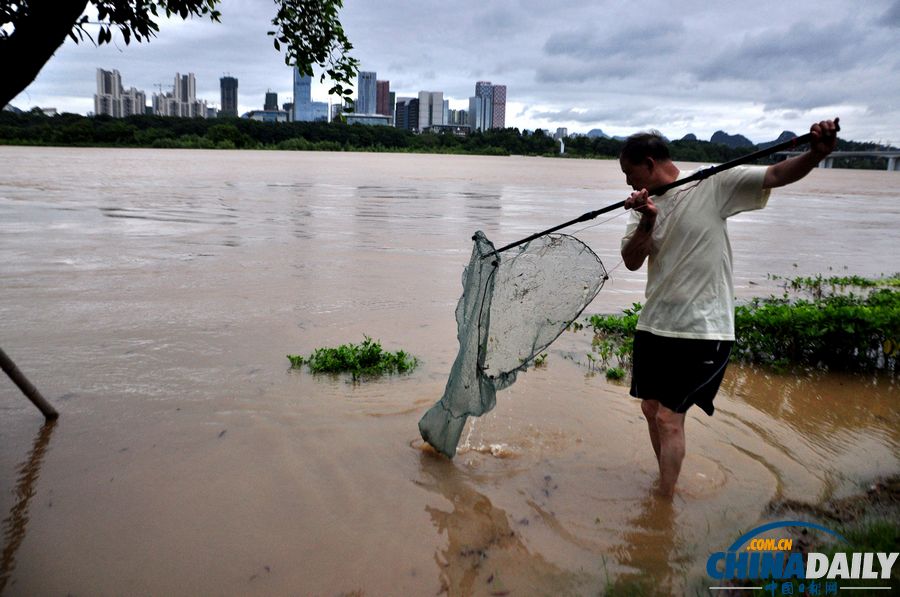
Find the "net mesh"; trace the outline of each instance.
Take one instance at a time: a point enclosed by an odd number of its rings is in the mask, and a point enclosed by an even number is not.
[[[472,255],[463,275],[463,292],[456,309],[459,349],[442,398],[419,420],[419,430],[424,440],[450,458],[454,457],[467,417],[483,415],[496,405],[496,393],[515,382],[517,373],[523,370],[568,327],[599,292],[607,278],[607,272],[597,255],[586,245],[573,236],[558,234],[544,236],[511,250],[511,254],[499,254],[481,231],[475,233]]]

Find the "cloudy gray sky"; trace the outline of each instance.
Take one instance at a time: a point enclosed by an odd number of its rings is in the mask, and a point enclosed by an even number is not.
[[[537,0],[376,1],[346,0],[341,18],[364,70],[376,71],[402,97],[422,90],[443,91],[452,108],[465,108],[478,79],[508,86],[507,125],[528,129],[566,127],[573,133],[597,128],[619,136],[654,127],[674,139],[690,132],[706,140],[717,130],[744,134],[756,143],[773,139],[784,129],[802,134],[813,121],[840,115],[845,138],[900,144],[900,0],[791,0],[744,2],[570,0],[561,4]],[[196,74],[198,97],[219,105],[219,77],[226,73],[238,77],[240,110],[261,109],[266,90],[278,91],[280,103],[291,100],[291,73],[266,34],[276,8],[268,0],[222,0],[222,24],[199,20],[162,22],[158,37],[149,43],[126,46],[119,36],[110,47],[66,42],[30,87],[11,103],[19,107],[48,106],[81,114],[92,110],[96,67],[120,70],[124,86],[144,89],[149,98],[159,83],[170,90],[175,72]],[[314,99],[327,100],[326,85],[314,86]]]

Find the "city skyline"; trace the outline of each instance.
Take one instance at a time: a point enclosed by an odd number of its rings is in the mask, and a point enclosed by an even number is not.
[[[340,15],[363,71],[377,71],[398,97],[414,97],[422,90],[442,90],[452,109],[467,109],[473,81],[504,82],[510,91],[504,124],[522,129],[567,127],[573,133],[599,128],[615,136],[654,126],[672,139],[691,133],[707,140],[716,129],[742,134],[757,142],[773,139],[783,130],[803,131],[815,120],[840,116],[848,138],[900,143],[900,109],[896,102],[900,80],[894,73],[900,70],[900,0],[880,0],[852,6],[833,0],[781,3],[765,0],[752,6],[731,5],[713,10],[698,2],[675,8],[664,2],[644,2],[635,7],[576,1],[564,11],[555,11],[529,0],[509,0],[486,5],[465,0],[450,6],[427,1],[410,7],[388,0],[377,7],[361,4],[346,5]],[[117,33],[112,44],[100,47],[66,42],[30,87],[10,103],[25,110],[36,105],[81,113],[92,112],[95,68],[120,71],[127,84],[149,92],[176,72],[195,72],[198,96],[219,107],[219,80],[224,74],[240,78],[239,113],[262,107],[267,89],[289,98],[292,90],[290,71],[266,34],[274,10],[268,1],[223,2],[221,23],[161,19],[159,36],[147,44],[125,45]],[[327,82],[319,83],[317,69],[312,88],[313,100],[328,101]]]
[[[172,92],[164,92],[160,83],[150,106],[144,105],[145,92],[134,87],[124,91],[119,70],[107,71],[101,68],[96,69],[96,92],[94,96],[94,114],[118,117],[148,113],[166,116],[215,118],[225,116],[237,116],[272,122],[289,121],[313,121],[334,119],[327,103],[311,101],[312,76],[301,74],[298,68],[293,67],[293,96],[279,108],[278,93],[266,90],[263,109],[236,114],[233,109],[238,103],[239,78],[228,76],[220,77],[221,112],[211,105],[207,110],[208,101],[196,98],[196,80],[193,72],[183,76],[176,72]],[[416,103],[416,118],[409,120],[409,108],[404,108],[402,128],[421,132],[434,127],[455,126],[477,131],[505,128],[506,86],[478,80],[475,84],[475,96],[469,96],[468,110],[450,108],[441,91],[419,91],[417,99],[408,98]],[[357,78],[357,88],[361,91],[354,103],[352,120],[369,124],[384,124],[395,126],[396,93],[390,91],[390,81],[378,79],[375,71],[361,71]],[[376,115],[389,116],[387,121],[367,117]],[[56,113],[54,109],[44,107],[45,113]]]

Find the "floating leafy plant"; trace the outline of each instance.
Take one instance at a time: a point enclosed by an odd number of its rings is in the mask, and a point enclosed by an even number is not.
[[[287,355],[292,368],[300,368],[306,364],[312,373],[332,373],[349,372],[355,381],[361,377],[410,372],[418,365],[418,359],[403,350],[393,352],[385,351],[377,340],[364,335],[364,342],[357,344],[345,344],[335,348],[317,348],[307,358],[299,355]]]

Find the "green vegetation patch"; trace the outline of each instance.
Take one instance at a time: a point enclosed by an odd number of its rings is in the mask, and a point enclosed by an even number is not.
[[[588,324],[593,327],[595,334],[592,343],[591,352],[587,354],[591,368],[598,368],[605,371],[606,378],[610,380],[619,380],[623,379],[629,366],[633,350],[634,334],[642,304],[634,303],[631,308],[626,308],[621,315],[593,315],[588,318]],[[609,366],[613,358],[616,358],[617,366]]]
[[[895,373],[900,352],[900,276],[871,279],[854,276],[825,278],[821,276],[789,279],[785,282],[785,294],[781,297],[758,298],[736,308],[735,319],[736,346],[732,353],[732,360],[760,363],[780,369],[790,366],[807,366],[830,370],[867,371],[881,370]],[[588,321],[595,331],[592,350],[604,364],[614,354],[622,366],[630,358],[640,305],[636,303],[621,315],[593,315]],[[811,298],[797,298],[795,294],[806,294]]]
[[[386,374],[411,372],[418,364],[418,359],[402,350],[394,352],[385,351],[379,342],[365,335],[364,341],[358,344],[344,344],[336,348],[317,348],[307,358],[299,355],[287,355],[293,369],[307,365],[312,373],[336,373],[349,372],[355,381],[364,376],[378,376]]]
[[[900,349],[900,275],[877,278],[864,278],[856,276],[825,277],[818,275],[813,277],[799,277],[785,280],[785,294],[781,297],[758,299],[737,307],[735,317],[736,347],[732,358],[783,368],[789,365],[801,365],[827,369],[857,371],[885,370],[896,372]],[[792,298],[791,293],[805,295],[810,298]]]
[[[607,379],[612,380],[620,380],[624,378],[626,374],[625,368],[619,367],[614,367],[616,366],[607,368],[605,374]]]

